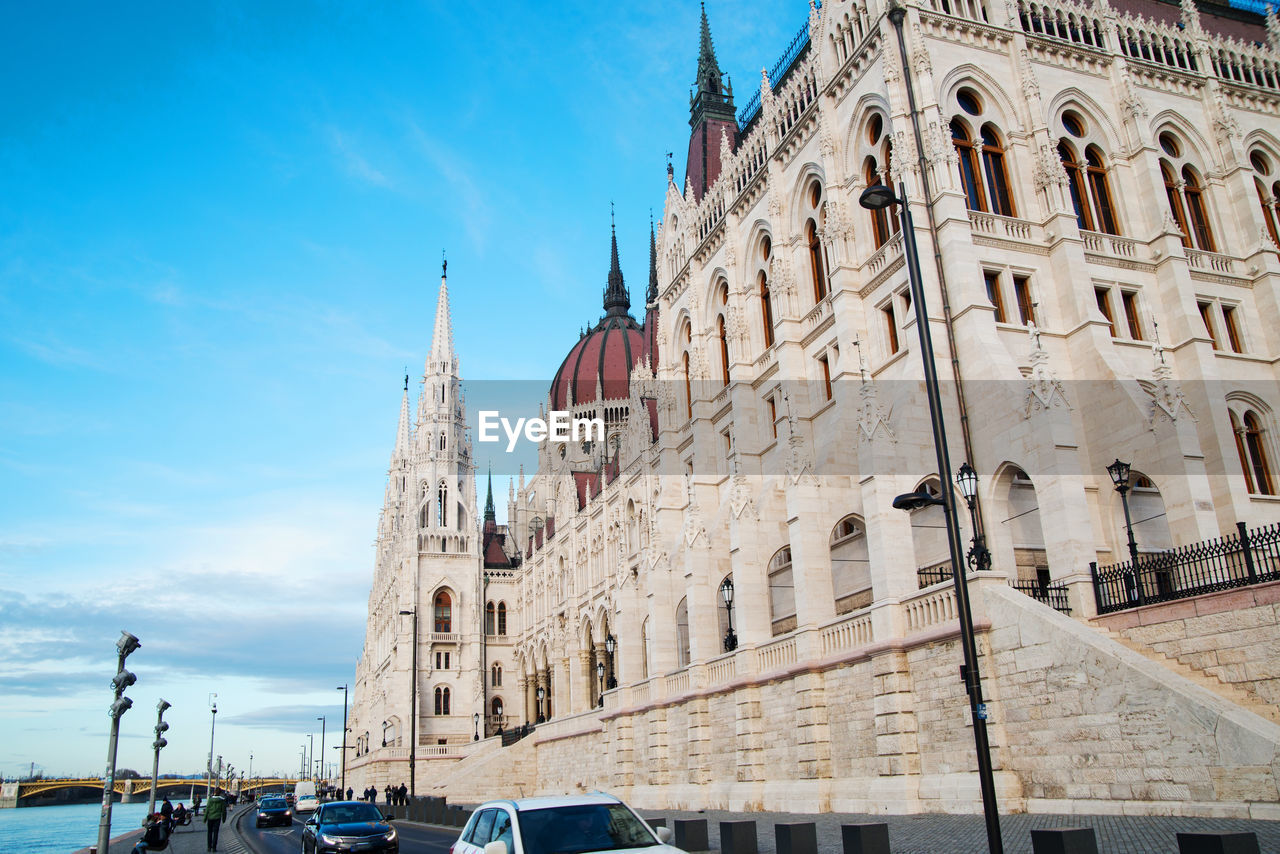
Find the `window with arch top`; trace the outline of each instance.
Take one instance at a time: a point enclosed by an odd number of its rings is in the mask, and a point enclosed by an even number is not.
[[[438,716],[447,716],[451,714],[450,703],[450,688],[441,686],[435,689],[434,694],[434,714]]]
[[[1197,171],[1184,152],[1184,142],[1171,130],[1163,130],[1156,138],[1164,156],[1160,158],[1159,165],[1171,214],[1180,229],[1182,242],[1185,247],[1217,252],[1216,244],[1207,209],[1203,184]]]
[[[485,634],[491,636],[495,634],[495,604],[490,600],[485,607]]]
[[[1280,219],[1280,177],[1273,173],[1274,166],[1272,157],[1260,150],[1255,150],[1250,153],[1250,163],[1255,173],[1254,182],[1266,229],[1273,243],[1280,247],[1280,232],[1277,228],[1277,223]]]
[[[796,611],[793,568],[791,550],[789,545],[778,550],[771,559],[768,568],[768,578],[771,627],[772,634],[776,636],[793,630],[796,626]]]
[[[434,602],[434,631],[438,633],[448,633],[452,632],[451,607],[451,598],[448,592],[440,591],[436,596]]]
[[[821,243],[819,232],[819,222],[822,216],[823,193],[821,183],[817,180],[813,180],[808,187],[807,200],[813,215],[806,221],[804,228],[805,239],[808,252],[815,302],[819,302],[827,296],[828,288],[824,259],[824,249]]]
[[[1270,438],[1264,426],[1264,420],[1255,409],[1238,405],[1230,406],[1230,417],[1241,468],[1243,472],[1248,493],[1255,495],[1276,495],[1268,449]]]
[[[767,234],[762,238],[761,247],[761,255],[765,268],[758,273],[758,289],[761,302],[761,309],[764,337],[764,343],[766,348],[772,347],[774,343],[774,319],[769,281],[767,270],[771,255],[771,238]]]
[[[505,602],[499,602],[497,608],[497,635],[504,636],[507,634],[507,607]]]
[[[447,527],[448,491],[448,487],[443,481],[438,485],[437,496],[437,512],[436,517],[438,527]]]

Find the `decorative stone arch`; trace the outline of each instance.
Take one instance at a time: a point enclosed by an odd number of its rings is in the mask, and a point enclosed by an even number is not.
[[[733,292],[731,277],[728,271],[722,266],[713,267],[704,289],[704,297],[702,307],[704,329],[714,327],[716,317],[723,312],[724,307],[719,298],[719,289],[722,284],[726,286],[728,294]]]
[[[688,601],[687,596],[681,598],[676,607],[674,617],[674,622],[676,649],[676,659],[677,667],[682,669],[690,665],[691,655]]]
[[[995,123],[1006,138],[1023,132],[1020,113],[1015,101],[1010,97],[1003,84],[981,67],[970,63],[954,66],[944,77],[938,86],[939,103],[944,119],[948,121],[959,113],[966,120],[969,127],[976,131],[987,121]],[[988,107],[983,113],[981,118],[975,117],[959,109],[956,97],[959,90],[966,87],[974,89]]]
[[[767,581],[769,614],[772,635],[777,636],[792,631],[797,625],[797,613],[794,582],[794,571],[790,544],[786,543],[774,553],[767,564]]]
[[[745,243],[746,249],[743,261],[743,270],[746,275],[749,287],[754,282],[756,274],[762,271],[768,272],[768,265],[762,256],[762,247],[767,237],[770,244],[776,247],[776,242],[773,226],[762,218],[752,223],[748,231],[748,236]]]
[[[804,222],[810,217],[812,208],[808,203],[809,186],[816,180],[822,189],[822,196],[824,204],[829,186],[825,171],[820,163],[809,161],[802,166],[790,189],[787,209],[789,213],[789,233],[803,235]]]
[[[1128,499],[1134,534],[1140,556],[1146,554],[1163,552],[1173,548],[1174,544],[1172,534],[1165,511],[1165,505],[1156,480],[1144,474],[1135,464],[1130,471]],[[1123,503],[1120,495],[1115,489],[1110,488],[1110,516],[1117,549],[1118,561],[1128,561],[1127,540]]]
[[[457,621],[456,612],[460,604],[456,594],[448,584],[441,584],[433,590],[429,600],[431,604],[431,622],[432,632],[441,633],[449,633],[453,631]]]
[[[1223,164],[1216,159],[1216,146],[1211,143],[1195,125],[1175,110],[1164,110],[1152,117],[1150,123],[1151,139],[1156,141],[1157,150],[1159,146],[1158,138],[1163,131],[1172,130],[1190,150],[1182,153],[1178,159],[1178,163],[1188,163],[1196,167],[1201,175],[1220,170]],[[1162,150],[1159,155],[1166,156]]]
[[[842,517],[832,528],[829,538],[832,592],[837,615],[845,614],[871,605],[873,596],[865,521],[859,514],[849,513]]]
[[[984,501],[990,509],[988,527],[999,527],[988,534],[988,546],[999,555],[992,561],[1003,567],[1015,567],[1015,580],[1047,585],[1050,579],[1050,569],[1035,483],[1022,466],[1005,460],[996,469],[994,475],[986,480]]]
[[[939,505],[930,505],[910,512],[913,553],[919,587],[924,587],[950,577],[950,553],[946,529],[944,508]],[[941,497],[943,488],[947,488],[936,474],[930,474],[920,479],[915,488],[915,492],[927,492],[936,497]]]
[[[1226,395],[1230,428],[1234,434],[1239,468],[1244,477],[1247,492],[1251,495],[1275,495],[1280,484],[1277,483],[1276,468],[1280,455],[1274,410],[1260,397],[1242,390],[1234,390]],[[1236,471],[1229,462],[1226,467],[1228,475],[1235,475]]]
[[[1061,117],[1066,110],[1074,110],[1086,118],[1090,124],[1099,128],[1101,136],[1105,139],[1106,145],[1104,152],[1108,160],[1115,161],[1115,152],[1120,151],[1124,146],[1122,135],[1109,114],[1094,98],[1076,87],[1070,87],[1055,94],[1046,109],[1051,123],[1050,129],[1057,139],[1062,134]]]
[[[865,137],[864,133],[872,115],[878,113],[883,116],[886,134],[890,129],[891,108],[886,98],[879,93],[867,93],[860,98],[853,109],[852,118],[845,131],[844,163],[846,175],[854,175],[854,187],[862,186],[861,173],[861,166],[863,158],[860,152],[860,143]]]

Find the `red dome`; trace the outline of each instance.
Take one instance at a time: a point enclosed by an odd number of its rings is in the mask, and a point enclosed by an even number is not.
[[[557,410],[567,410],[568,389],[572,387],[573,405],[596,401],[597,384],[603,387],[604,398],[612,400],[627,398],[629,394],[629,376],[634,365],[642,359],[644,343],[642,330],[633,318],[625,314],[609,314],[573,347],[557,372],[550,389],[551,407]]]

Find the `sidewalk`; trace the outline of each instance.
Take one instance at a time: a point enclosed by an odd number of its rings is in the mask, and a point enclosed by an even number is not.
[[[674,828],[674,820],[706,819],[710,847],[718,851],[721,821],[755,820],[759,854],[776,854],[774,824],[789,822],[814,822],[819,852],[842,852],[841,824],[887,823],[892,854],[985,854],[987,850],[984,816],[939,814],[892,816],[829,813],[813,815],[757,812],[744,814],[710,810],[704,812],[636,810],[645,818],[665,818],[667,827]],[[1014,814],[1001,816],[1001,832],[1006,854],[1033,854],[1030,832],[1033,828],[1094,827],[1099,852],[1107,854],[1178,854],[1177,832],[1250,831],[1257,833],[1260,852],[1280,852],[1280,822],[1260,820],[1123,816],[1040,815]]]
[[[206,854],[207,848],[206,826],[202,817],[193,817],[191,824],[176,828],[163,854]],[[244,811],[253,807],[244,805],[235,805],[227,819],[223,821],[219,835],[218,854],[252,854],[249,848],[245,846],[235,828],[237,821]],[[111,841],[108,854],[130,854],[142,833],[142,828],[136,828],[115,836]],[[88,854],[89,848],[83,848],[74,854]],[[122,830],[113,825],[113,831]]]

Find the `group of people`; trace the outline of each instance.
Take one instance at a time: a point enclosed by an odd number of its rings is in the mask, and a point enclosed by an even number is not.
[[[409,796],[407,785],[402,783],[398,788],[386,785],[384,792],[387,805],[407,805]],[[377,802],[378,792],[377,787],[371,785],[362,792],[362,801]],[[347,798],[351,799],[353,793],[352,789],[347,788]]]
[[[176,827],[190,823],[190,813],[180,801],[175,807],[168,797],[164,795],[160,810],[146,816],[143,823],[144,833],[133,850],[134,854],[143,854],[147,852],[165,850],[168,846],[169,839]],[[214,840],[209,850],[213,851],[216,844],[217,831],[213,830],[212,835]],[[199,802],[198,796],[195,805],[198,812]]]

